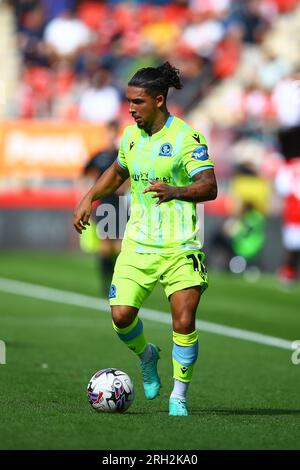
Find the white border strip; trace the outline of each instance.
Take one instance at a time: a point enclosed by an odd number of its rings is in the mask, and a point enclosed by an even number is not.
[[[109,302],[102,299],[76,293],[56,289],[4,278],[0,278],[0,291],[13,294],[59,303],[77,306],[78,307],[93,309],[100,311],[110,311]],[[197,329],[211,333],[271,346],[284,349],[291,350],[296,349],[296,345],[291,341],[250,331],[240,329],[205,321],[197,320],[196,325]],[[163,312],[142,307],[140,315],[145,319],[165,324],[171,324],[171,316]]]

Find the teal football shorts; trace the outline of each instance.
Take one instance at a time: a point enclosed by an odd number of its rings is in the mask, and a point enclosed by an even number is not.
[[[121,251],[117,259],[109,295],[110,305],[126,305],[140,308],[144,301],[150,294],[159,280],[168,299],[175,292],[179,290],[195,286],[199,286],[202,293],[208,286],[208,277],[204,262],[205,256],[203,251],[185,251],[170,255],[152,254],[144,254],[125,251]]]

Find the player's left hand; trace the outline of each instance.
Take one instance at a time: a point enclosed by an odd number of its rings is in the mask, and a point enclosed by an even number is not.
[[[153,198],[157,198],[159,199],[157,203],[155,205],[157,206],[164,202],[168,202],[176,197],[176,187],[168,185],[168,184],[160,182],[160,181],[151,180],[149,179],[150,186],[146,188],[143,192],[144,193],[152,192],[156,193],[151,197]]]

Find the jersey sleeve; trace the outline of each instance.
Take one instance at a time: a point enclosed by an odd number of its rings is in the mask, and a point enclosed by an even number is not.
[[[125,151],[125,134],[124,134],[121,140],[120,146],[117,158],[116,160],[120,167],[124,169],[128,169],[127,165]]]
[[[185,138],[183,146],[183,163],[186,171],[190,178],[191,178],[196,174],[201,171],[214,168],[214,164],[208,153],[208,148],[206,140],[203,135],[195,131],[193,132]]]
[[[120,167],[124,169],[128,169],[128,167],[126,159],[126,155],[128,152],[129,143],[129,139],[132,138],[132,132],[131,128],[134,126],[129,126],[124,129],[123,134],[121,140],[120,147],[117,158],[116,160]]]

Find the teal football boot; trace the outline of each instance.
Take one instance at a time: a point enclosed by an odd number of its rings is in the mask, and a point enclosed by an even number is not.
[[[149,343],[150,348],[152,353],[151,358],[146,361],[141,361],[141,366],[143,381],[144,390],[146,398],[149,400],[155,399],[159,392],[161,385],[160,378],[157,371],[157,363],[160,357],[159,356],[160,348],[159,348],[153,344]]]
[[[188,416],[188,412],[186,400],[178,398],[170,398],[169,403],[169,416]]]

